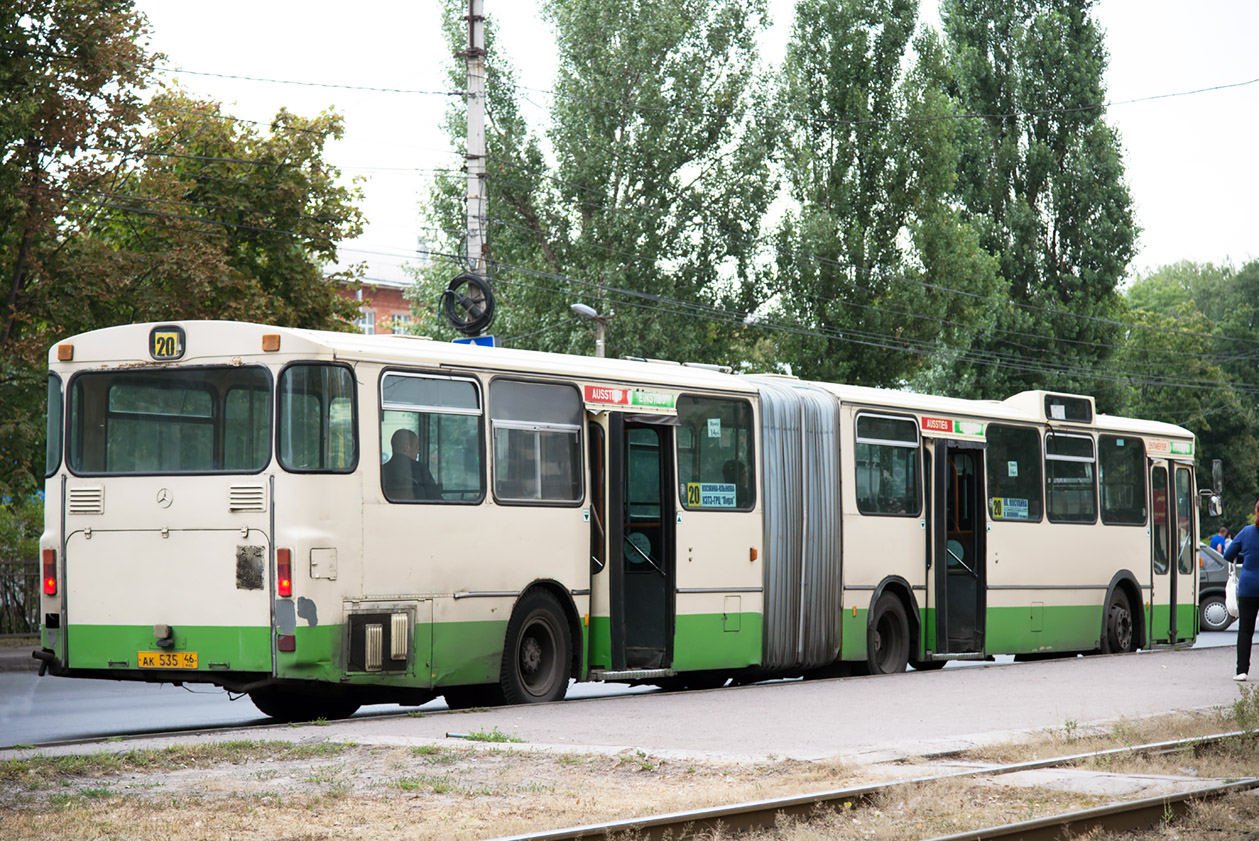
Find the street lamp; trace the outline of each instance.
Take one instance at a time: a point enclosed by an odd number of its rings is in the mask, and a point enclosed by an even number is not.
[[[588,305],[574,302],[570,307],[573,312],[580,316],[595,321],[595,358],[601,358],[605,357],[605,333],[607,322],[607,317],[599,315],[597,311]]]

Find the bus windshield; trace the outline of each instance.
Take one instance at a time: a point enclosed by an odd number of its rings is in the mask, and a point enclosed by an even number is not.
[[[270,461],[271,379],[267,369],[259,367],[234,367],[96,372],[82,374],[73,379],[69,395],[68,466],[78,474],[108,474],[234,472],[258,472],[265,468]]]

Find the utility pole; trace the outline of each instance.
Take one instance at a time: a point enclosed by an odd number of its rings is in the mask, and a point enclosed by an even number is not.
[[[469,0],[466,19],[468,23],[468,48],[462,55],[466,61],[467,83],[467,148],[466,255],[468,271],[483,279],[486,273],[487,219],[485,132],[485,61],[484,0]]]
[[[465,270],[451,282],[441,299],[440,306],[452,326],[466,336],[484,336],[493,320],[494,312],[493,292],[487,279],[488,215],[486,184],[485,123],[485,98],[486,88],[485,65],[484,0],[468,0],[468,42],[466,50],[457,55],[465,59],[467,76],[466,93],[467,135],[466,164],[467,177]]]

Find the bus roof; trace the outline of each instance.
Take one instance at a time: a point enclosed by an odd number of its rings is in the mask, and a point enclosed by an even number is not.
[[[757,377],[825,390],[843,402],[917,413],[1013,422],[1044,423],[1044,396],[1056,394],[1042,391],[1023,392],[1000,401],[945,397],[902,390],[814,382],[778,375],[743,376],[709,366],[662,361],[604,358],[452,343],[417,337],[313,330],[231,321],[176,321],[133,324],[104,328],[63,339],[50,349],[50,369],[63,373],[99,367],[182,364],[219,364],[247,360],[286,362],[304,358],[530,374],[576,378],[589,381],[652,385],[752,394],[758,390]],[[1084,426],[1160,437],[1193,439],[1193,432],[1174,424],[1099,414]],[[181,329],[184,343],[178,360],[164,361],[154,358],[150,350],[154,334],[171,327]],[[279,336],[277,350],[263,350],[263,336]],[[1063,396],[1088,401],[1091,410],[1092,399],[1078,395]]]

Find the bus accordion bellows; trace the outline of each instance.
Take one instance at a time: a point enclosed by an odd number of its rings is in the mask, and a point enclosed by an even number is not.
[[[262,712],[280,719],[336,718],[372,703],[421,704],[441,694],[452,707],[559,700],[572,680],[708,687],[767,678],[929,670],[948,661],[1126,651],[1192,642],[1197,628],[1195,438],[1175,425],[1096,414],[1092,397],[1032,391],[1001,401],[974,401],[647,361],[614,360],[230,322],[180,322],[112,327],[69,338],[51,348],[40,672],[63,676],[214,685],[249,695]]]

